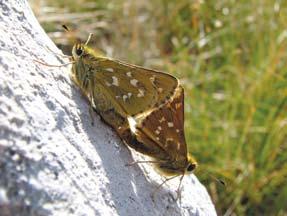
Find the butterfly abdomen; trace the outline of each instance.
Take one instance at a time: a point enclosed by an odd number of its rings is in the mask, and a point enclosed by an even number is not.
[[[156,150],[151,148],[144,143],[139,141],[138,138],[138,136],[132,132],[130,128],[128,128],[120,134],[121,137],[125,142],[128,146],[141,153],[149,156],[153,157],[158,154]]]

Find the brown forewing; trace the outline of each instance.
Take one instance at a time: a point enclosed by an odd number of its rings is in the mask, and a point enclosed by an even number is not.
[[[158,109],[156,109],[147,116],[141,123],[137,128],[140,133],[142,137],[147,137],[153,141],[153,145],[156,145],[165,151],[167,159],[175,161],[182,160],[186,160],[187,156],[187,150],[184,133],[184,93],[183,89],[180,85],[176,90],[175,94],[171,101],[166,104]]]

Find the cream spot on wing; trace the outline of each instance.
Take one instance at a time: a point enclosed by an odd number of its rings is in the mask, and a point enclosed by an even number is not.
[[[112,68],[106,68],[106,71],[113,72],[114,72],[114,69]]]
[[[169,128],[173,127],[174,126],[173,122],[169,122],[167,123]]]
[[[138,80],[137,79],[134,79],[130,80],[131,85],[134,85],[132,86],[137,87]]]
[[[128,97],[127,95],[123,95],[123,100],[125,103]]]
[[[157,90],[160,94],[161,92],[162,94],[163,90],[162,88],[158,88]]]
[[[132,95],[132,93],[129,92],[128,95],[129,99]]]
[[[110,82],[105,81],[106,86],[110,87],[112,84],[108,83]]]
[[[154,74],[151,78],[150,76],[150,80],[154,85],[155,80],[155,76]]]
[[[176,132],[179,133],[180,132],[179,129],[176,129]]]
[[[155,133],[159,135],[160,133],[160,131],[159,130],[155,130]]]
[[[159,141],[160,140],[159,137],[155,137],[157,138],[155,139]]]
[[[119,86],[118,78],[114,76],[112,76],[112,81],[113,79],[112,85],[117,86]]]
[[[160,126],[156,127],[159,129],[157,130],[162,130],[162,127]]]
[[[131,78],[132,74],[131,72],[127,72],[126,74],[129,78],[130,76]]]
[[[180,148],[180,144],[181,143],[177,142],[177,150],[181,149]]]
[[[167,138],[166,141],[168,142],[172,142],[173,140],[173,138]]]
[[[133,119],[130,115],[127,119],[128,119],[128,122],[131,130],[134,134],[136,131],[136,121],[134,119],[134,117]]]
[[[159,121],[161,123],[165,121],[166,120],[163,116]]]
[[[117,95],[116,97],[115,95],[116,99],[119,99],[121,97]]]
[[[179,109],[180,108],[182,104],[180,103],[176,103],[175,106],[176,109]]]
[[[137,94],[137,97],[143,97],[144,95],[144,90],[142,89],[137,90],[140,92]]]

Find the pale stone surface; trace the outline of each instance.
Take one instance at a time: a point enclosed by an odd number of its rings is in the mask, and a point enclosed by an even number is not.
[[[173,181],[163,187],[157,194],[155,202],[150,197],[155,188],[160,184],[162,180],[149,165],[141,166],[126,167],[125,164],[130,163],[134,158],[115,133],[96,116],[95,124],[92,128],[87,104],[77,89],[71,82],[68,75],[70,67],[62,68],[54,68],[34,63],[33,58],[53,64],[61,64],[65,62],[46,49],[48,47],[56,52],[60,52],[42,29],[35,18],[27,2],[23,0],[0,0],[0,132],[0,215],[131,215],[216,215],[213,205],[205,189],[193,174],[184,178],[181,204],[173,200],[178,181]],[[137,158],[142,156],[133,155]]]

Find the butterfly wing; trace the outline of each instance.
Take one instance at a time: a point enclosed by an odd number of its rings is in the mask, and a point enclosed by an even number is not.
[[[137,115],[149,109],[160,106],[166,103],[173,94],[178,85],[178,80],[171,75],[124,63],[101,56],[96,53],[91,49],[84,45],[80,44],[76,44],[73,48],[73,59],[75,62],[72,68],[72,78],[82,91],[89,99],[95,109],[107,123],[118,131],[122,128],[128,126],[127,121],[127,117]]]
[[[143,118],[139,127],[138,128],[140,136],[148,137],[153,140],[153,145],[157,145],[159,147],[165,152],[165,156],[168,160],[175,161],[187,161],[187,148],[185,140],[184,131],[184,93],[183,88],[179,86],[176,90],[175,95],[171,102],[168,103],[158,109],[156,109],[147,116]]]
[[[112,102],[119,110],[119,112],[126,113],[127,116],[133,116],[138,114],[163,103],[171,97],[178,85],[178,80],[174,77],[168,74],[124,63],[106,58],[102,58],[95,67],[95,85],[101,85],[101,87]]]

